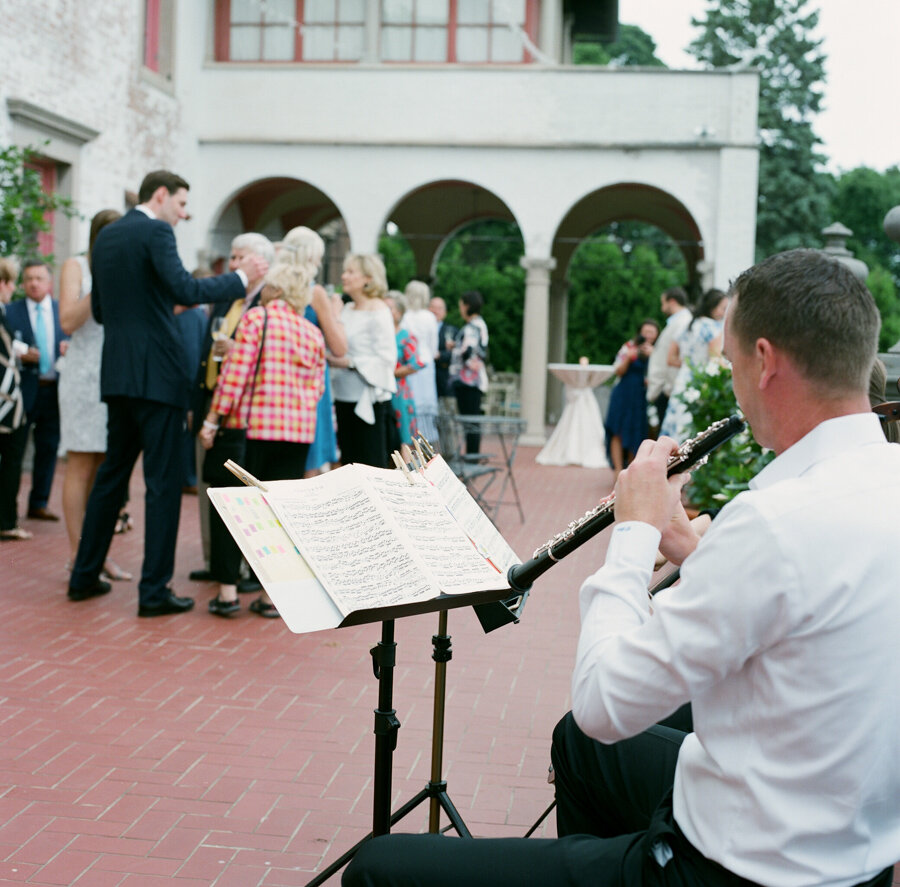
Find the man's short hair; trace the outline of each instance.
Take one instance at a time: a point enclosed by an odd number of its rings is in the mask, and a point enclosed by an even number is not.
[[[29,268],[38,267],[42,267],[46,268],[48,275],[52,276],[51,268],[47,262],[42,259],[37,258],[33,258],[25,261],[22,267],[22,272],[23,278],[25,273]]]
[[[268,238],[261,234],[254,232],[248,232],[236,236],[231,243],[231,249],[244,249],[263,258],[270,265],[275,262],[275,248],[272,242]]]
[[[147,174],[142,181],[138,194],[139,203],[143,204],[148,202],[159,187],[165,187],[170,194],[175,194],[181,187],[188,191],[190,187],[187,181],[180,176],[168,170],[157,170]]]
[[[880,322],[878,309],[869,290],[845,265],[818,250],[798,249],[771,256],[741,274],[731,288],[737,299],[729,310],[729,325],[741,348],[752,348],[757,339],[764,338],[787,353],[807,379],[819,385],[823,394],[841,395],[868,390],[872,366],[876,356]]]
[[[662,294],[663,300],[668,301],[673,300],[683,307],[687,304],[688,299],[686,291],[681,286],[677,286],[666,289]]]

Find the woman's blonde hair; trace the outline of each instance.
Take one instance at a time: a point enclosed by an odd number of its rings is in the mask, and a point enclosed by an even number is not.
[[[310,284],[311,280],[309,269],[305,265],[279,261],[268,269],[264,279],[264,283],[280,290],[280,297],[290,305],[298,314],[303,312],[304,308],[309,304],[311,296]]]
[[[385,266],[380,256],[373,254],[350,254],[344,259],[343,269],[355,267],[368,279],[363,288],[366,297],[383,299],[388,289]]]
[[[430,289],[428,285],[422,281],[416,280],[411,280],[404,290],[408,306],[411,310],[420,310],[427,309],[430,299]]]
[[[19,274],[19,261],[14,257],[0,257],[0,282],[8,283],[17,281]]]
[[[323,259],[325,248],[324,242],[317,232],[304,226],[297,226],[289,231],[278,246],[277,255],[277,260],[306,266],[310,274],[310,278],[314,279]]]

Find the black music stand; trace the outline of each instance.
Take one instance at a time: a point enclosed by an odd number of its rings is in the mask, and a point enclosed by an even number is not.
[[[520,594],[511,599],[507,590],[457,595],[443,595],[433,601],[352,613],[341,625],[360,624],[380,620],[382,624],[381,640],[370,650],[374,673],[378,681],[378,707],[374,712],[375,758],[374,771],[373,830],[309,882],[305,887],[317,887],[346,865],[364,843],[373,837],[389,833],[392,826],[426,800],[430,800],[429,833],[439,833],[441,809],[446,813],[451,825],[462,838],[472,836],[448,795],[446,781],[442,779],[444,716],[446,696],[446,664],[452,657],[450,637],[447,633],[447,611],[452,608],[475,605],[476,611],[484,607],[494,625],[485,632],[511,621],[517,622],[525,599]],[[435,611],[439,613],[438,633],[432,636],[435,679],[433,710],[432,755],[430,779],[424,788],[395,812],[391,813],[392,760],[400,724],[393,706],[393,671],[396,662],[395,621],[397,617]],[[511,606],[513,600],[519,601],[514,615]]]

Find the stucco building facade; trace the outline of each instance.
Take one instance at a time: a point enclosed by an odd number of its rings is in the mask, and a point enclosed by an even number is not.
[[[179,246],[188,268],[225,253],[234,233],[257,229],[275,238],[297,223],[319,228],[340,223],[354,252],[371,252],[389,221],[409,238],[421,276],[430,275],[441,246],[457,230],[476,219],[503,218],[518,224],[525,246],[526,281],[521,378],[522,411],[532,443],[543,439],[547,397],[547,362],[562,359],[565,344],[567,267],[578,242],[612,220],[637,219],[655,224],[679,243],[699,284],[721,286],[753,261],[757,172],[757,78],[754,72],[699,72],[567,65],[573,32],[608,29],[616,14],[616,2],[580,4],[563,0],[425,0],[400,5],[386,0],[266,0],[126,0],[100,5],[63,0],[6,0],[11,12],[0,35],[0,143],[40,145],[60,189],[73,198],[84,219],[55,219],[54,250],[59,257],[85,248],[89,216],[106,205],[121,208],[148,169],[173,167],[191,182],[190,222],[177,227]]]

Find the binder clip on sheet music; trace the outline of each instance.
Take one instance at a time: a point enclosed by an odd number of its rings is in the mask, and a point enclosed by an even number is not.
[[[359,464],[348,465],[312,478],[261,483],[240,466],[230,461],[226,466],[247,486],[208,489],[210,499],[291,631],[303,633],[401,616],[425,602],[438,602],[464,595],[486,593],[485,600],[497,601],[507,589],[513,595],[506,578],[509,567],[521,561],[440,455],[435,455],[425,440],[393,460],[400,470],[381,469]],[[485,631],[518,618],[507,601],[508,614],[489,627],[479,612]],[[519,610],[525,599],[515,599]]]

